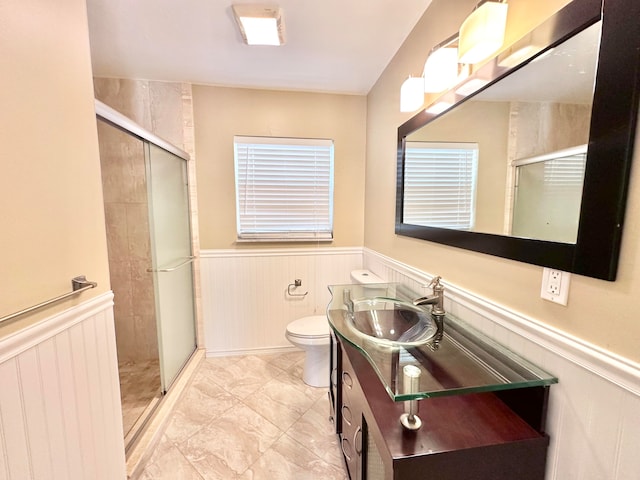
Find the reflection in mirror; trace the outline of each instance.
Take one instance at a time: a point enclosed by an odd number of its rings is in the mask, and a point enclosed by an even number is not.
[[[512,217],[511,234],[518,237],[535,238],[560,242],[576,243],[585,170],[587,145],[577,147],[515,162],[516,172],[515,193]]]
[[[570,243],[576,243],[584,172],[585,154],[576,164],[576,156],[562,154],[543,160],[554,153],[587,143],[602,22],[598,22],[550,50],[488,88],[407,136],[405,148],[403,223]]]
[[[468,143],[407,141],[406,145],[405,158],[404,218],[406,223],[418,225],[465,230],[472,230],[475,224],[475,212],[476,184],[478,157],[478,143]]]
[[[396,219],[396,234],[607,280],[616,280],[636,131],[640,93],[640,2],[636,0],[572,0],[520,40],[483,65],[474,69],[459,85],[439,96],[433,104],[398,127]],[[448,144],[477,144],[477,171],[469,200],[441,205],[456,213],[459,204],[471,211],[463,213],[467,223],[442,225],[432,212],[425,218],[405,205],[405,191],[413,188],[411,176],[416,167],[405,168],[405,148],[417,142],[422,149],[433,142]],[[558,201],[546,193],[542,181],[529,182],[544,165],[569,166],[576,158],[560,154],[558,159],[522,168],[532,160],[584,144],[588,144],[582,184],[575,174]],[[521,63],[514,59],[525,49],[529,58]],[[432,110],[433,105],[447,105],[440,115]],[[567,223],[565,231],[556,228],[559,223]],[[464,183],[462,175],[455,182]],[[559,194],[555,185],[553,196]]]

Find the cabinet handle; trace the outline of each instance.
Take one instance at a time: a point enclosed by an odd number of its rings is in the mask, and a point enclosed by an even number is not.
[[[362,431],[361,426],[358,426],[354,434],[354,439],[353,441],[356,454],[359,455],[362,453]],[[357,440],[359,433],[360,435],[360,441]]]
[[[351,450],[349,443],[349,442],[346,438],[342,438],[341,445],[341,449],[344,456],[348,462],[352,462],[352,456],[346,452],[345,447],[345,442],[350,452]]]
[[[344,420],[348,425],[352,425],[353,416],[351,411],[349,407],[348,406],[343,404],[341,408],[343,421]]]
[[[342,380],[344,385],[351,389],[353,385],[353,381],[349,373],[345,371],[343,371],[342,374]]]

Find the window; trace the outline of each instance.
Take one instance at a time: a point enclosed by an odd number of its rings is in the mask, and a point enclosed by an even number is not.
[[[403,223],[417,225],[466,230],[471,230],[475,222],[475,201],[478,155],[478,145],[474,143],[454,143],[406,142]]]
[[[333,239],[333,171],[334,149],[332,140],[234,136],[234,147],[236,186],[236,204],[238,240],[266,241],[327,240]]]

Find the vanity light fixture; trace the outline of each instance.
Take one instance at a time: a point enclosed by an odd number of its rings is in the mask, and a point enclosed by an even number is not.
[[[466,97],[475,92],[483,87],[488,84],[489,81],[478,78],[473,78],[462,84],[460,87],[456,89],[455,93]]]
[[[441,92],[449,88],[455,84],[458,78],[459,73],[458,52],[457,43],[458,35],[456,34],[433,48],[430,53],[425,63],[423,76],[424,78],[424,91],[428,93],[436,93]]]
[[[511,50],[504,55],[500,55],[498,58],[498,65],[501,67],[512,68],[520,64],[527,59],[532,57],[541,50],[540,48],[533,45],[527,45],[515,50]]]
[[[284,23],[281,10],[278,6],[255,5],[246,5],[232,5],[234,15],[244,42],[249,45],[256,45],[279,46],[285,44],[284,29]]]
[[[439,114],[443,112],[453,106],[453,103],[445,101],[440,101],[435,103],[429,107],[425,110],[428,113],[435,115]]]
[[[424,82],[422,77],[409,77],[402,83],[400,94],[400,112],[412,112],[420,108],[424,102]]]
[[[518,65],[527,59],[532,57],[542,49],[535,41],[531,33],[514,44],[500,54],[497,59],[498,66],[508,68],[512,68]]]
[[[486,1],[479,4],[473,12],[468,16],[460,27],[458,47],[459,55],[458,59],[459,63],[472,64],[478,63],[487,58],[500,49],[504,41],[508,5],[499,1]]]

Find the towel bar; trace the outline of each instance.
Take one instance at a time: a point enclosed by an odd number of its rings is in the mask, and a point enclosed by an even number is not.
[[[72,291],[48,300],[24,309],[9,315],[0,318],[0,323],[11,320],[28,313],[64,299],[70,297],[97,286],[96,282],[88,281],[84,275],[83,275],[72,278]]]

